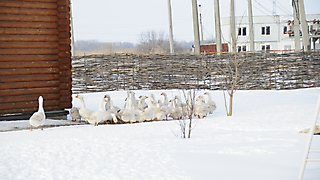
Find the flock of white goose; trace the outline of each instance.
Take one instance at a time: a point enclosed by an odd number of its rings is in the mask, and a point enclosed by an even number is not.
[[[154,94],[149,94],[145,96],[141,96],[137,99],[133,91],[127,91],[127,96],[125,99],[125,104],[123,109],[113,105],[113,101],[109,95],[105,95],[100,101],[98,111],[92,111],[86,108],[84,98],[80,95],[74,96],[79,99],[81,103],[80,108],[74,107],[70,110],[70,115],[73,121],[77,120],[78,118],[80,122],[82,117],[85,121],[96,126],[100,123],[134,123],[148,121],[153,121],[168,120],[169,118],[177,120],[185,117],[192,116],[196,116],[199,118],[203,118],[210,114],[214,112],[216,108],[216,103],[212,99],[211,95],[208,91],[202,95],[197,96],[196,98],[191,96],[191,92],[187,93],[186,103],[182,102],[180,97],[176,95],[173,99],[169,100],[165,92],[161,93],[163,100],[156,100]],[[205,95],[209,96],[206,101]]]
[[[150,94],[146,96],[140,96],[137,100],[133,91],[128,91],[124,108],[120,109],[119,107],[114,106],[110,96],[106,95],[102,98],[99,104],[99,111],[92,111],[86,108],[84,98],[80,95],[76,95],[75,97],[80,99],[81,103],[80,108],[74,107],[69,111],[73,121],[84,119],[89,123],[98,126],[99,123],[131,123],[158,120],[156,121],[164,120],[168,120],[169,117],[176,120],[183,119],[181,118],[195,115],[199,118],[203,118],[215,111],[216,105],[214,101],[213,101],[209,92],[204,93],[203,95],[198,95],[196,99],[192,98],[190,90],[187,94],[186,103],[182,103],[180,96],[176,96],[169,101],[166,93],[160,93],[165,99],[156,101],[154,94]],[[42,131],[46,118],[43,106],[43,97],[40,95],[38,99],[39,103],[38,111],[34,113],[29,119],[30,129],[32,132],[32,127],[41,127]],[[208,96],[207,101],[205,99],[204,94]]]

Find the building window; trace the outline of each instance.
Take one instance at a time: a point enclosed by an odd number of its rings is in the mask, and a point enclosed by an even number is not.
[[[270,35],[270,26],[263,26],[261,29],[261,34],[264,35]]]
[[[244,46],[246,45],[242,46],[242,51],[246,51],[246,46]]]
[[[243,27],[242,30],[242,35],[245,36],[246,36],[246,27]]]
[[[246,51],[246,45],[241,45],[243,46],[237,46],[237,52]]]
[[[270,51],[271,50],[271,46],[269,45],[261,45],[261,50],[264,51]]]
[[[241,52],[241,46],[237,46],[237,52]]]
[[[283,34],[287,34],[288,29],[287,26],[284,26],[283,30]]]
[[[247,32],[246,34],[246,27],[239,27],[238,30],[238,36],[246,36]]]

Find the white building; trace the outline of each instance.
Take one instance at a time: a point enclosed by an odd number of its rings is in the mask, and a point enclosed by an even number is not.
[[[295,46],[294,42],[293,27],[293,16],[287,15],[272,15],[268,16],[253,16],[254,37],[255,51],[282,50],[294,50]],[[248,16],[242,17],[236,17],[237,51],[249,51],[250,47],[249,28]],[[308,23],[308,27],[311,49],[320,49],[320,14],[310,14],[305,16]],[[230,30],[230,17],[225,18],[221,18],[221,22],[222,40],[223,43],[228,43],[230,48],[231,37]],[[300,36],[300,46],[302,50],[302,36]]]

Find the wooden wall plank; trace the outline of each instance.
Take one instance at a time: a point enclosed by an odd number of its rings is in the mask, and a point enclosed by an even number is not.
[[[27,0],[25,1],[32,2],[57,2],[57,0]],[[13,1],[22,1],[20,0],[10,0]]]
[[[15,82],[1,83],[0,85],[0,89],[14,89],[31,88],[49,87],[60,87],[58,86],[62,84],[57,80],[53,80],[49,81],[40,81],[22,82]]]
[[[11,21],[1,21],[0,27],[17,28],[41,28],[48,29],[52,28],[53,29],[57,29],[58,27],[58,23],[56,22],[31,22],[25,21],[27,22]]]
[[[48,74],[59,73],[59,68],[17,68],[13,69],[14,68],[10,69],[1,69],[0,74],[1,75],[19,75],[36,74],[40,74],[38,75],[44,74]]]
[[[29,15],[11,14],[0,14],[0,21],[31,21],[38,22],[36,21],[43,22],[56,22],[58,19],[58,17],[54,15],[50,16],[48,15],[42,16],[44,15]]]
[[[0,96],[13,96],[17,95],[32,94],[45,94],[54,93],[58,93],[60,92],[60,88],[58,87],[45,87],[41,88],[33,88],[17,89],[13,89],[7,90],[9,89],[4,90],[0,90]]]
[[[56,35],[1,35],[0,33],[0,41],[24,41],[41,42],[45,41],[47,42],[58,41],[59,39],[60,38]]]
[[[19,62],[1,62],[0,60],[0,69],[15,68],[39,68],[48,67],[46,68],[53,67],[61,67],[58,65],[60,65],[58,61],[41,61],[37,62],[33,61],[33,62],[31,61],[27,62],[23,61]]]
[[[11,61],[15,62],[22,61],[53,61],[59,59],[59,56],[57,55],[13,55],[15,56],[9,55],[0,55],[1,62],[2,61]]]
[[[12,49],[1,49],[0,54],[5,55],[15,55],[28,54],[32,55],[41,54],[58,54],[59,52],[59,50],[57,49],[16,49],[10,48]]]
[[[60,78],[59,74],[46,74],[44,77],[43,75],[39,76],[38,74],[35,74],[31,75],[11,75],[3,76],[5,75],[0,76],[0,82],[4,83],[17,82],[22,82],[39,81],[44,81],[57,80],[61,79],[60,81],[62,82],[66,82],[62,79]]]
[[[21,102],[25,102],[36,101],[38,99],[39,95],[35,94],[30,94],[32,95],[25,95],[9,96],[0,96],[0,102],[3,103],[8,103]],[[59,99],[60,97],[60,95],[56,93],[54,94],[40,94],[42,95],[44,99],[49,100]]]
[[[8,110],[21,108],[33,108],[38,107],[38,101],[29,101],[27,102],[21,102],[7,103],[3,103],[2,102],[3,106],[0,106],[0,110]],[[52,106],[60,107],[60,101],[58,100],[44,100],[43,105],[44,105],[44,109],[49,106],[49,107]]]
[[[0,6],[5,7],[22,8],[39,9],[57,9],[58,6],[57,3],[53,2],[30,2],[18,1],[20,2],[14,1],[9,0],[11,1],[2,0],[1,2],[0,0]]]
[[[3,110],[0,109],[1,114],[2,113],[6,113],[4,114],[9,113],[7,114],[16,113],[30,113],[30,117],[32,114],[32,113],[38,110],[38,107],[35,107],[31,108],[20,108],[16,109],[18,108],[13,109]],[[47,112],[51,110],[61,110],[61,107],[59,106],[48,106],[44,108],[45,110],[45,112]],[[22,120],[20,119],[14,118],[17,120]]]
[[[59,31],[57,29],[53,29],[33,28],[15,28],[9,27],[11,28],[0,28],[0,34],[13,35],[57,35]]]
[[[53,49],[51,48],[56,48],[60,47],[58,42],[36,42],[38,43],[30,42],[0,42],[0,48],[8,48],[12,49],[17,48],[35,48],[48,48]],[[68,49],[66,48],[65,48],[66,50]]]
[[[5,14],[21,14],[32,15],[57,15],[58,13],[59,12],[55,9],[37,9],[25,8],[21,8],[3,7],[0,6],[0,12],[4,13]]]

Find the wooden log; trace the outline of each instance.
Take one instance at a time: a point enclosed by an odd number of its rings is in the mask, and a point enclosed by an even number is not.
[[[0,85],[0,89],[13,89],[30,88],[47,87],[59,87],[60,83],[61,82],[53,80],[51,81],[41,81],[23,82],[13,82],[1,83]]]
[[[57,23],[58,23],[59,26],[66,26],[70,25],[70,20],[68,19],[58,19]]]
[[[36,48],[60,48],[59,43],[57,42],[36,42],[38,43],[30,42],[1,42],[0,44],[0,48],[5,48],[9,49],[10,48],[14,49],[15,48],[23,48],[27,49]],[[68,50],[66,49],[67,45],[65,45],[66,47],[64,49]]]
[[[70,64],[71,66],[71,57],[63,57],[65,58],[60,57],[59,60],[60,63],[63,64]]]
[[[59,52],[59,50],[57,49],[3,49],[0,51],[0,55],[23,55],[27,54],[32,55],[41,54],[45,55],[46,54],[58,54]]]
[[[57,16],[51,16],[45,15],[47,16],[35,15],[26,15],[8,14],[0,14],[0,21],[18,21],[22,22],[27,21],[38,22],[36,21],[43,22],[55,22],[59,19],[58,18]]]
[[[72,108],[72,103],[70,102],[60,102],[60,107],[61,109]]]
[[[70,1],[68,0],[58,0],[57,3],[59,6],[69,6],[70,5]]]
[[[71,102],[72,100],[72,99],[71,95],[66,95],[68,96],[60,96],[60,101],[63,102]]]
[[[60,39],[58,40],[59,44],[71,44],[71,39],[70,38],[66,38],[64,39]]]
[[[39,9],[57,9],[58,7],[57,3],[53,2],[34,2],[18,1],[20,2],[14,1],[7,1],[3,0],[1,1],[0,2],[0,6],[4,7],[21,8]]]
[[[0,5],[0,12],[4,13],[5,14],[17,14],[24,15],[22,14],[31,15],[57,15],[58,13],[59,12],[55,9],[37,9],[21,8],[4,7],[2,7]]]
[[[38,99],[39,95],[37,94],[33,94],[29,95],[25,94],[26,95],[9,96],[0,96],[0,103],[8,103],[17,102],[32,101],[36,101]],[[58,93],[54,93],[52,94],[41,94],[45,100],[55,100],[60,99],[60,94]]]
[[[58,54],[60,58],[65,58],[68,57],[66,58],[71,57],[71,52],[69,51],[60,51]]]
[[[30,2],[57,2],[57,0],[27,0]],[[22,1],[20,0],[10,0],[13,1]]]
[[[57,8],[58,12],[70,12],[70,7],[68,6],[60,6]]]
[[[71,64],[60,64],[59,69],[62,70],[71,70],[72,66],[71,68]]]
[[[57,35],[59,31],[56,29],[48,29],[36,28],[38,29],[30,28],[0,28],[0,34],[9,35]]]
[[[4,35],[0,34],[0,41],[25,41],[36,42],[40,42],[47,41],[45,42],[55,41],[55,42],[59,40],[59,37],[56,35]]]
[[[16,62],[17,61],[46,61],[59,60],[59,56],[57,55],[0,55],[0,61],[12,61]]]
[[[58,28],[58,29],[61,33],[63,31],[70,32],[71,28],[70,25],[60,25]]]
[[[58,23],[56,22],[27,22],[9,21],[1,21],[0,26],[0,27],[4,27],[11,28],[9,27],[16,28],[35,28],[52,29],[57,29],[58,27]]]
[[[59,80],[61,83],[70,83],[71,81],[71,77],[60,77]]]
[[[69,96],[70,95],[71,97],[72,91],[71,93],[71,89],[65,90],[66,89],[62,89],[61,91],[60,89],[60,95],[63,96]]]
[[[70,83],[60,83],[59,88],[62,89],[71,89],[72,88],[72,84]]]
[[[23,62],[0,62],[0,69],[13,68],[35,68],[42,67],[40,68],[47,67],[60,67],[60,65],[58,61],[40,61],[36,62],[34,61],[30,61],[26,62],[22,61]]]
[[[48,74],[52,74],[59,73],[59,68],[17,68],[13,69],[14,68],[10,69],[1,69],[0,74],[1,75],[20,75],[37,74],[41,74],[43,75]]]
[[[57,15],[58,18],[63,19],[69,19],[70,17],[70,13],[68,12],[59,12]]]
[[[71,50],[71,46],[68,44],[60,44],[58,47],[59,51],[70,51]]]
[[[69,70],[60,70],[59,74],[61,78],[62,77],[71,77],[71,71]]]
[[[61,80],[59,81],[64,82],[69,82],[64,79],[62,79],[61,78],[59,75],[60,74],[48,74],[39,76],[38,74],[33,74],[35,75],[14,75],[0,76],[0,82],[4,83],[9,82],[21,82],[38,81],[44,81],[57,80],[61,79]],[[66,76],[65,78],[67,78]]]
[[[30,94],[28,95],[35,94],[43,94],[58,93],[60,92],[60,88],[58,87],[45,87],[41,88],[32,88],[16,89],[4,90],[0,90],[0,96],[8,96],[21,95]]]
[[[0,110],[7,110],[16,109],[33,108],[38,107],[38,101],[26,101],[28,102],[23,102],[5,103],[1,103]],[[44,100],[43,105],[45,110],[48,107],[52,106],[56,106],[60,107],[60,100]]]

